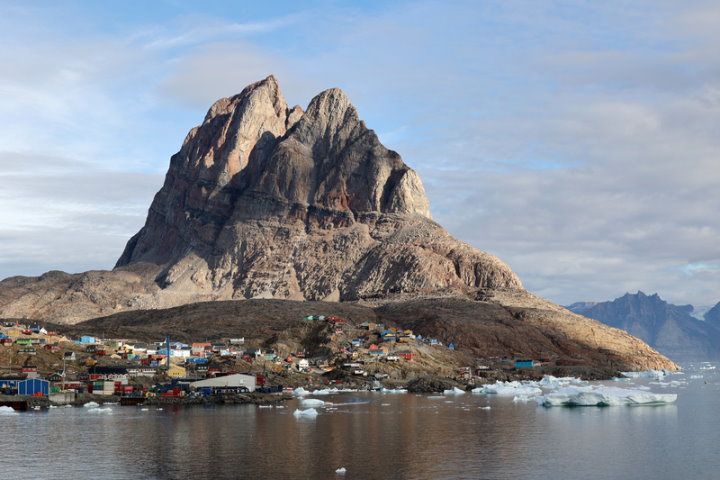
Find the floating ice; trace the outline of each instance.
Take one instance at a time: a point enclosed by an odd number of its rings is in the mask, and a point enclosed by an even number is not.
[[[293,389],[292,395],[297,396],[305,396],[310,394],[311,393],[302,387],[299,387],[294,390]]]
[[[336,470],[337,475],[338,474],[345,474],[347,470],[343,467],[341,467]]]
[[[431,399],[443,399],[446,397],[442,396],[429,396],[426,398]]]
[[[456,395],[463,394],[467,393],[463,390],[457,387],[453,387],[455,388],[448,390],[444,390],[443,393],[445,395]]]
[[[489,410],[492,408],[489,406],[483,406],[478,408],[481,410]]]
[[[667,370],[647,370],[649,371],[631,372],[621,372],[625,377],[632,378],[638,378],[649,379],[662,380],[666,376],[671,373]]]
[[[529,383],[523,383],[516,381],[506,382],[498,381],[496,383],[473,389],[471,393],[488,394],[493,394],[501,396],[506,396],[527,395],[532,396],[542,394],[542,391],[535,382]]]
[[[86,403],[83,406],[86,408],[95,408],[99,407],[99,404],[97,402],[91,401]]]
[[[0,414],[12,414],[17,412],[12,408],[13,407],[8,406],[0,406]]]
[[[546,375],[538,382],[532,382],[529,384],[534,384],[539,387],[545,389],[555,389],[567,386],[573,384],[586,384],[588,382],[575,377],[555,377],[551,375]]]
[[[258,408],[273,408],[272,405],[259,405]]]
[[[323,401],[318,399],[303,399],[299,404],[303,407],[320,407],[324,406],[326,402]]]
[[[407,393],[407,389],[388,389],[383,387],[383,388],[379,390],[379,393],[390,394],[400,394]]]
[[[297,417],[316,417],[318,414],[317,410],[313,408],[310,408],[305,410],[297,409],[293,412],[293,415]]]
[[[537,397],[533,396],[523,395],[518,395],[513,398],[513,402],[528,402],[533,400]]]
[[[690,375],[689,378],[692,379],[702,379],[705,377],[702,375]]]
[[[112,408],[108,407],[104,408],[93,407],[95,408],[90,408],[88,409],[88,413],[112,413]]]
[[[677,398],[677,394],[657,394],[644,391],[602,386],[576,386],[574,387],[566,387],[536,399],[538,403],[546,407],[557,406],[606,406],[629,405],[657,405],[674,403]]]

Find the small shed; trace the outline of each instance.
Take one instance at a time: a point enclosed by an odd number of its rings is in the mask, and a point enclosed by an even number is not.
[[[516,360],[515,363],[515,367],[518,368],[531,368],[535,365],[534,364],[533,360]]]
[[[49,381],[40,379],[35,378],[31,379],[25,380],[18,383],[18,395],[41,395],[46,396],[49,392]]]

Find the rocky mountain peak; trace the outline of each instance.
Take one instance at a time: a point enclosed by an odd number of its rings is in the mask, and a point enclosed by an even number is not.
[[[345,93],[337,88],[325,90],[312,99],[305,113],[298,107],[289,110],[274,76],[246,87],[240,94],[216,101],[200,126],[192,129],[179,152],[172,157],[165,183],[154,199],[145,226],[129,242],[115,267],[126,267],[143,263],[156,265],[161,269],[155,281],[165,290],[179,289],[222,298],[354,299],[369,296],[448,289],[463,292],[479,288],[522,288],[519,279],[498,259],[460,243],[431,220],[429,203],[419,176],[398,155],[381,144],[376,134],[365,125]]]

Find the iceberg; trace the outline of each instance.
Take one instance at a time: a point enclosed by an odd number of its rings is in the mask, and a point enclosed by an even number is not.
[[[292,414],[296,417],[316,417],[318,414],[317,410],[313,408],[310,408],[305,410],[297,409]]]
[[[299,397],[309,395],[311,392],[308,391],[302,387],[297,387],[299,388],[294,389],[292,393],[293,396],[297,396]]]
[[[8,406],[0,406],[0,414],[12,414],[17,412],[12,408],[13,407]]]
[[[558,406],[598,406],[641,405],[661,405],[674,403],[677,398],[677,394],[658,394],[645,391],[602,386],[582,386],[580,387],[565,387],[536,399],[539,404],[547,407]]]
[[[572,384],[586,384],[588,382],[575,377],[555,377],[551,375],[545,375],[540,381],[535,383],[539,387],[545,389],[555,389],[571,385]]]
[[[88,413],[112,413],[112,408],[108,407],[103,408],[93,407],[95,408],[90,408],[88,409]]]
[[[499,381],[494,384],[485,385],[485,386],[473,389],[471,393],[484,394],[493,394],[501,396],[512,396],[523,395],[534,396],[542,394],[542,391],[535,382],[526,384],[516,381],[505,382]]]
[[[400,394],[407,393],[407,389],[388,389],[384,387],[379,391],[379,393],[390,394]]]
[[[341,467],[336,470],[337,475],[338,474],[345,474],[347,470],[343,467]]]
[[[648,371],[632,372],[620,372],[626,377],[631,378],[635,378],[661,380],[666,376],[671,373],[667,370],[646,370]]]
[[[444,390],[443,393],[445,395],[455,395],[463,394],[467,393],[463,390],[457,387],[452,388],[454,389]]]
[[[97,402],[91,401],[84,404],[83,407],[88,408],[98,408],[99,406],[99,404]]]
[[[299,404],[303,407],[322,407],[327,403],[323,401],[318,399],[303,399]]]

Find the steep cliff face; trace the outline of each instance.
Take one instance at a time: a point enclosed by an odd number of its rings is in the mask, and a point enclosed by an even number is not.
[[[232,98],[219,100],[209,111],[202,125],[192,130],[172,162],[163,187],[155,197],[144,228],[130,240],[116,268],[145,262],[163,267],[156,280],[163,291],[190,291],[218,298],[265,298],[349,300],[401,292],[424,293],[439,289],[522,288],[519,279],[498,259],[473,249],[452,238],[430,218],[429,203],[418,175],[406,165],[398,154],[385,148],[359,118],[356,110],[341,89],[326,90],[313,99],[305,113],[298,107],[288,108],[273,77],[269,77]]]
[[[610,326],[624,330],[646,342],[675,361],[711,360],[720,358],[720,328],[709,321],[700,321],[691,316],[692,305],[678,306],[667,303],[656,294],[646,296],[642,291],[635,294],[627,294],[610,302],[602,302],[588,305],[576,304],[569,307],[574,312],[592,318]]]

